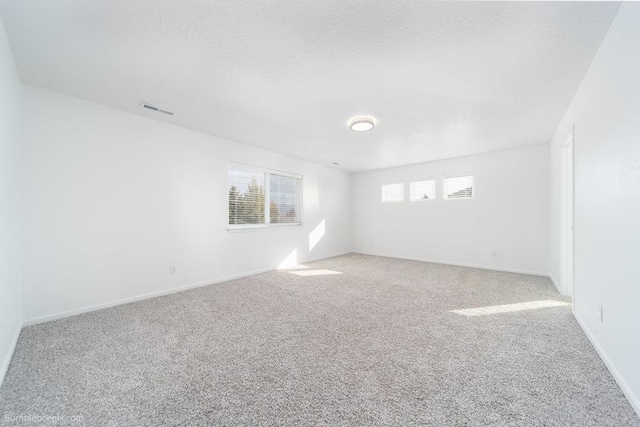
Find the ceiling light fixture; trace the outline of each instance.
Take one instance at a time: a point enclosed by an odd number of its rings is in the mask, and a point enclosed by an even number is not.
[[[375,122],[373,118],[369,117],[360,117],[352,119],[349,123],[349,127],[352,131],[361,132],[368,131],[374,128]]]

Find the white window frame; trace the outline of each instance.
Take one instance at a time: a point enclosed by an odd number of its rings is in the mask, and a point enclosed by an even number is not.
[[[303,190],[304,186],[303,175],[296,174],[284,171],[236,162],[230,161],[227,166],[226,195],[227,193],[226,211],[227,225],[226,230],[230,232],[241,231],[257,231],[283,229],[294,227],[301,227],[303,224]],[[264,174],[265,212],[265,224],[228,224],[229,212],[229,166],[235,166],[244,170],[251,171]],[[270,223],[270,187],[271,175],[276,175],[294,178],[299,180],[298,195],[298,205],[295,209],[299,212],[298,217],[299,221],[291,223]]]
[[[406,187],[405,182],[404,180],[400,180],[398,181],[382,183],[380,187],[381,191],[381,199],[380,199],[382,203],[401,203],[405,202],[406,198]],[[401,200],[383,200],[382,196],[383,194],[382,192],[385,186],[390,185],[394,185],[396,184],[402,184],[403,186],[403,190],[402,192],[403,196]]]
[[[409,184],[409,201],[412,202],[430,202],[438,199],[438,187],[437,178],[432,176],[433,177],[410,179]],[[411,196],[411,185],[415,182],[423,182],[426,181],[434,181],[435,198],[431,199],[412,199]]]
[[[442,199],[446,201],[461,200],[473,200],[476,195],[476,177],[474,173],[471,172],[467,173],[461,173],[453,175],[443,175],[442,186]],[[447,198],[447,194],[446,183],[447,179],[458,178],[463,177],[467,177],[470,176],[473,178],[472,195],[471,197]]]

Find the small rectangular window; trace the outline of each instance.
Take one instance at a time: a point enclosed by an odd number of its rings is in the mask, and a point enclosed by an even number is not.
[[[414,181],[410,183],[410,201],[427,200],[432,200],[436,198],[436,180],[424,180],[422,181]]]
[[[302,176],[244,165],[231,163],[228,168],[228,224],[237,228],[263,227],[272,224],[301,224],[302,188]]]
[[[469,176],[464,176],[445,178],[443,184],[443,192],[445,200],[460,199],[466,199],[473,198],[474,192],[474,175],[467,175]]]
[[[404,183],[395,183],[393,184],[388,184],[382,185],[382,202],[396,202],[404,200]]]

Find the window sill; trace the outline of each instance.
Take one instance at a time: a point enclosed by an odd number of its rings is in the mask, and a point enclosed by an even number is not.
[[[225,230],[230,233],[243,232],[266,231],[287,229],[291,229],[295,228],[302,227],[303,223],[288,223],[286,224],[252,225],[234,226],[228,226]]]

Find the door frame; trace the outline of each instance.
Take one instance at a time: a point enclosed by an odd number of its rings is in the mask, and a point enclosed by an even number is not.
[[[575,124],[563,142],[561,147],[562,171],[562,249],[561,257],[562,274],[562,290],[564,294],[572,296],[574,306],[575,308],[575,200]]]

